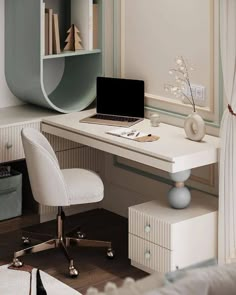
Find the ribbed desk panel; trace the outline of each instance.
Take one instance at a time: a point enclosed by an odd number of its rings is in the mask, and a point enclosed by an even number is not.
[[[75,148],[83,146],[78,143],[65,139],[63,139],[57,136],[49,134],[45,132],[43,132],[43,133],[48,140],[52,146],[55,152],[60,151],[64,151],[66,150]]]

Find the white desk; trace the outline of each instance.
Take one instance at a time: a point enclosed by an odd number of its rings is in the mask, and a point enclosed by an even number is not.
[[[94,109],[82,112],[59,115],[43,118],[42,123],[42,131],[104,151],[116,155],[156,168],[169,172],[171,174],[174,181],[178,182],[177,187],[181,185],[189,176],[188,172],[190,169],[218,162],[219,138],[207,135],[204,138],[203,142],[194,142],[186,139],[184,131],[182,128],[171,126],[173,125],[162,124],[158,127],[151,127],[148,118],[132,127],[138,130],[156,135],[161,137],[158,141],[142,143],[127,139],[107,134],[105,132],[111,130],[117,127],[83,123],[79,123],[79,120],[95,112]]]

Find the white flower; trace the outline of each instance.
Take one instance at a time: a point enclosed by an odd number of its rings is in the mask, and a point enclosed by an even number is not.
[[[181,58],[177,58],[176,61],[177,66],[178,65],[182,65],[183,63],[183,62]]]
[[[192,106],[195,113],[196,108],[190,80],[189,72],[194,70],[194,68],[181,56],[177,56],[175,59],[175,67],[169,70],[169,74],[172,75],[175,83],[172,85],[167,83],[164,87],[165,91],[170,91],[174,96],[178,98],[180,97],[185,100],[188,100]]]
[[[171,92],[174,93],[179,89],[175,86],[173,87],[171,87]]]
[[[169,92],[169,88],[166,86],[165,85],[164,90],[167,92]]]

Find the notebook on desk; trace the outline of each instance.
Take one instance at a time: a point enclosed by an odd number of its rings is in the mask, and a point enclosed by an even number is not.
[[[97,77],[96,85],[97,87],[96,112],[95,114],[80,120],[80,122],[85,123],[90,123],[107,125],[125,127],[129,127],[143,120],[144,116],[144,81],[140,80],[124,79],[105,77]]]

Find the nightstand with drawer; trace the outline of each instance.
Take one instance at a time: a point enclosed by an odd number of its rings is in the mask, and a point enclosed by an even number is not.
[[[193,194],[191,203],[188,208],[179,210],[170,208],[166,199],[162,198],[141,204],[129,207],[129,256],[132,265],[150,273],[157,271],[162,273],[175,270],[177,268],[182,268],[198,262],[217,257],[217,216],[218,198],[197,192]]]

